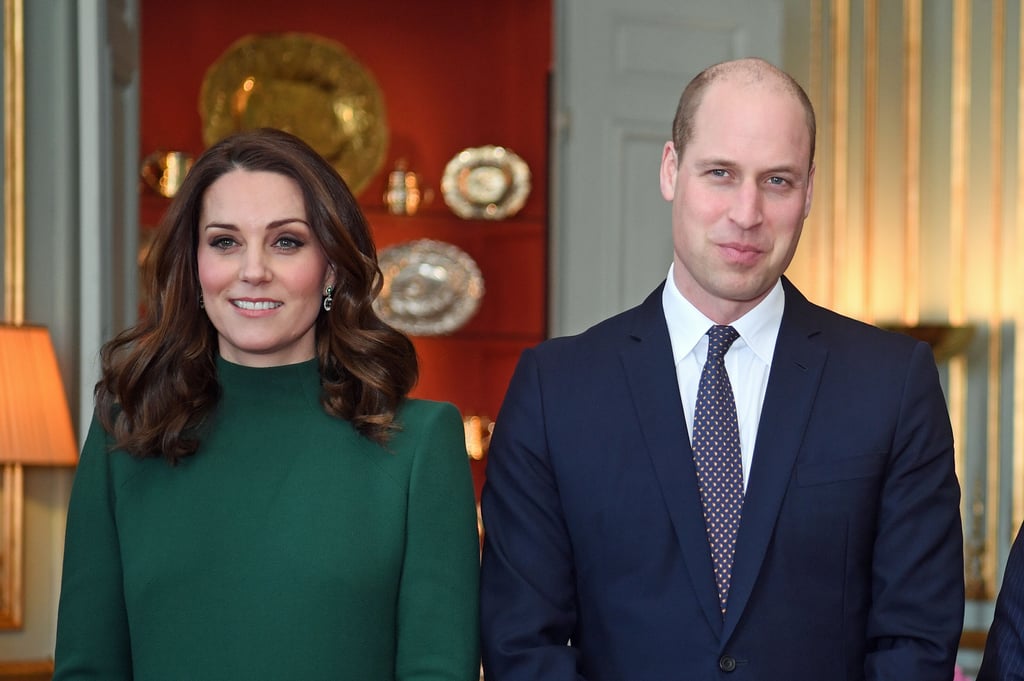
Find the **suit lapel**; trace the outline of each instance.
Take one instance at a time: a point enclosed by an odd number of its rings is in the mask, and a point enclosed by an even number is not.
[[[816,338],[820,330],[812,323],[813,308],[785,278],[786,303],[775,351],[763,407],[738,537],[730,586],[729,602],[722,639],[727,639],[735,628],[749,599],[769,545],[811,411],[828,352]]]
[[[662,290],[660,286],[637,310],[637,317],[630,340],[621,355],[638,421],[661,489],[663,498],[680,544],[681,550],[694,590],[711,627],[716,633],[721,631],[723,623],[717,593],[692,454],[680,399],[671,346],[661,302]]]

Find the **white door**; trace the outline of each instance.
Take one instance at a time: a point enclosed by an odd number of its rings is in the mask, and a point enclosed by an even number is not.
[[[672,256],[669,204],[660,196],[658,175],[662,146],[671,137],[671,124],[679,96],[686,83],[705,66],[736,57],[759,56],[779,65],[782,52],[782,9],[780,0],[555,0],[555,99],[550,276],[550,335],[574,333],[640,302],[665,276]]]

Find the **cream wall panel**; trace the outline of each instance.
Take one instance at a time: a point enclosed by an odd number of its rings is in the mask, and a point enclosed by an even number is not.
[[[81,435],[88,426],[98,337],[116,332],[135,311],[135,236],[138,231],[134,206],[137,159],[137,84],[126,71],[119,82],[113,75],[112,57],[128,56],[127,64],[136,64],[137,40],[132,28],[138,10],[134,0],[33,0],[24,3],[26,100],[25,155],[26,231],[25,320],[50,327],[73,415]],[[0,633],[0,660],[43,660],[53,655],[66,508],[73,470],[27,469],[25,475],[24,517],[26,605],[23,630]]]
[[[73,108],[68,106],[68,93],[73,87],[74,53],[67,47],[74,44],[74,8],[57,0],[33,0],[24,3],[25,73],[25,223],[24,320],[49,327],[66,389],[74,405],[77,386],[75,379],[77,306],[74,293],[79,226],[74,217],[74,168],[69,162],[75,155]],[[0,659],[46,659],[52,655],[65,511],[72,470],[29,468],[24,474],[24,624],[20,631],[0,632]]]

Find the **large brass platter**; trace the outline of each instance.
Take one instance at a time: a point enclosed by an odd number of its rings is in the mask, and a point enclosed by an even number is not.
[[[305,140],[337,169],[355,194],[362,190],[382,166],[387,150],[388,130],[383,96],[372,75],[337,42],[320,36],[298,33],[248,35],[233,44],[208,68],[202,83],[199,103],[204,143],[208,146],[237,131],[261,127],[273,127],[288,131]]]

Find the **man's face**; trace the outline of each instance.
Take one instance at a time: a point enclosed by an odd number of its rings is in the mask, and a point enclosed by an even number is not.
[[[682,295],[716,323],[729,324],[751,309],[768,294],[791,261],[811,203],[814,171],[810,164],[810,137],[803,108],[795,97],[773,82],[746,83],[723,80],[709,85],[695,115],[692,137],[679,160],[671,142],[665,145],[660,174],[662,196],[672,203],[675,283]]]

